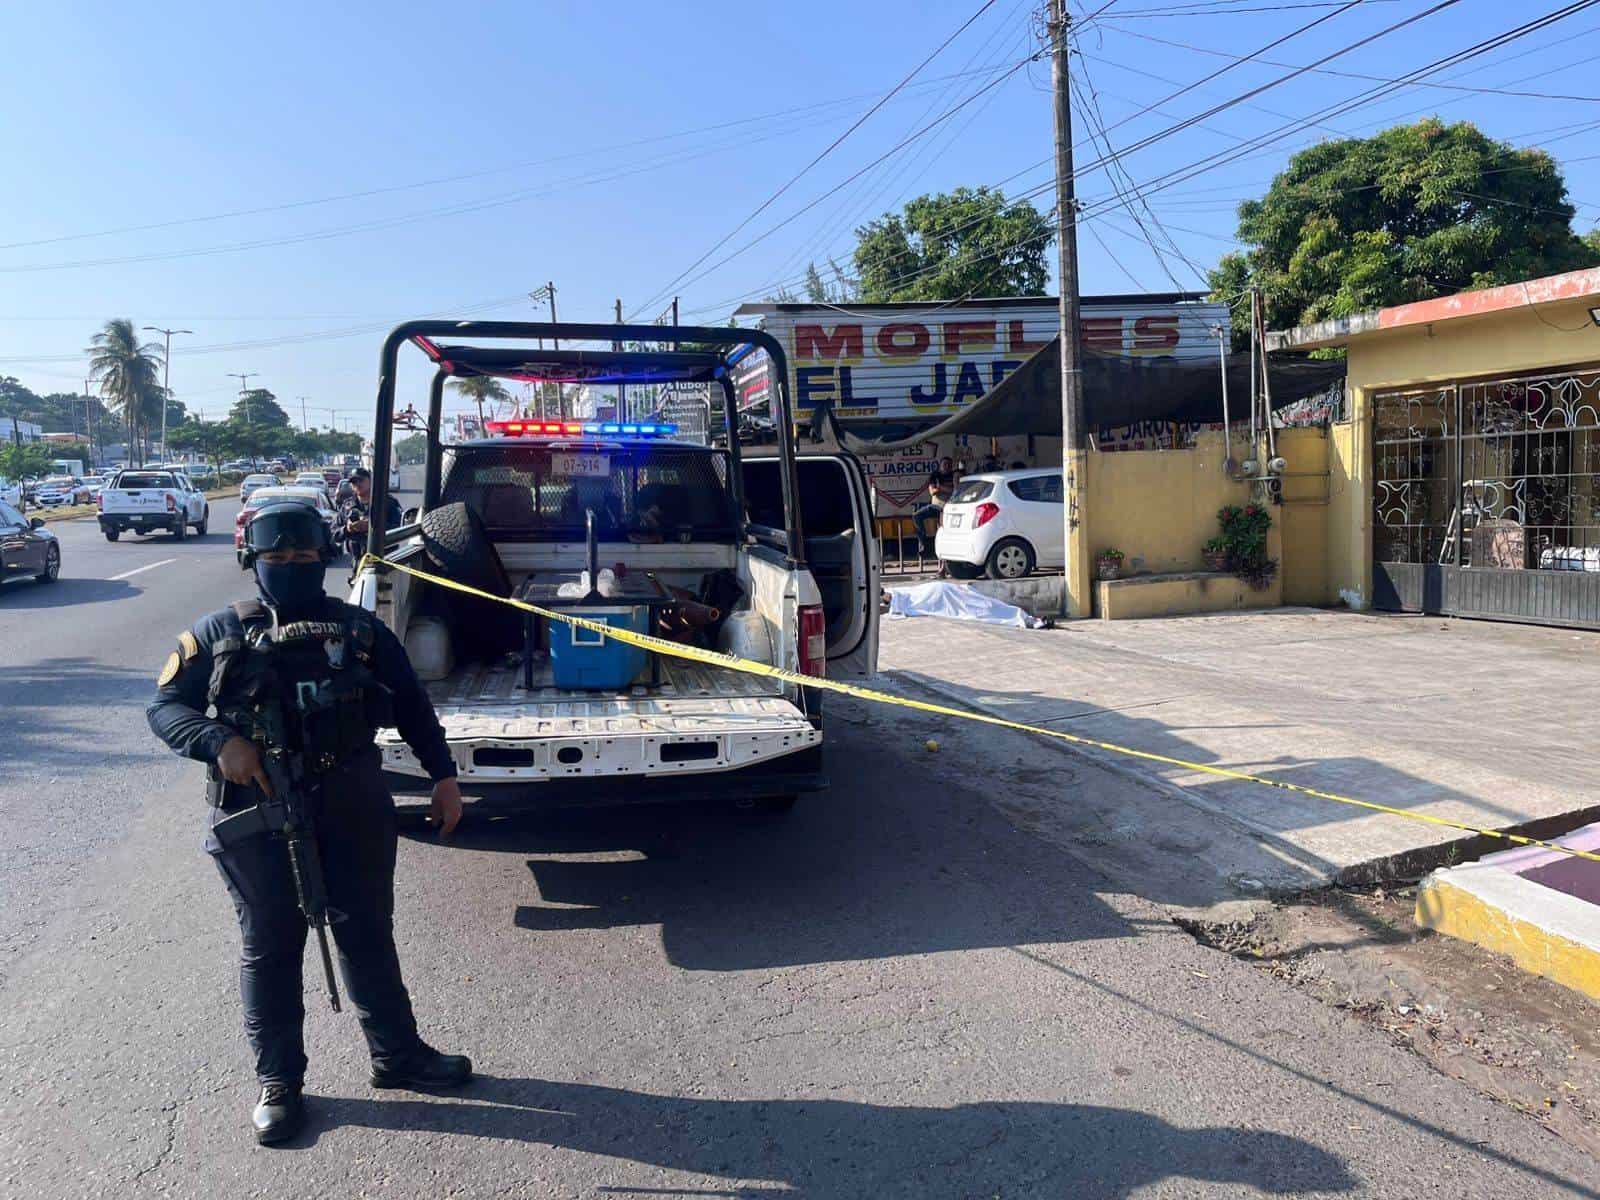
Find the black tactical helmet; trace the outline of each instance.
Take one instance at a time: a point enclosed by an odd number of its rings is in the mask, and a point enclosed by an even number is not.
[[[247,570],[253,566],[257,554],[264,551],[291,549],[314,549],[319,551],[324,562],[331,561],[334,552],[327,526],[318,510],[299,501],[275,500],[265,504],[253,514],[245,529],[240,564]]]

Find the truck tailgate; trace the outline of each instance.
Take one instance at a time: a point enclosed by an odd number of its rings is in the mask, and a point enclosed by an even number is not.
[[[476,666],[460,669],[449,678],[428,686],[462,778],[483,782],[618,776],[627,774],[677,775],[728,770],[821,744],[821,735],[801,709],[781,694],[776,684],[756,676],[681,661],[663,661],[657,686],[637,685],[619,694],[572,691],[548,686],[548,665],[535,678],[532,690],[525,687],[521,666]],[[422,777],[421,767],[394,730],[379,734],[386,770]]]

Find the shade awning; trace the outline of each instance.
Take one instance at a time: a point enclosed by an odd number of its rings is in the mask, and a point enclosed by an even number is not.
[[[1085,349],[1082,361],[1086,422],[1091,429],[1124,426],[1143,421],[1218,422],[1222,420],[1222,362],[1218,359],[1139,358]],[[818,422],[829,427],[838,443],[859,453],[877,453],[952,434],[988,436],[1033,435],[1060,436],[1062,430],[1059,337],[1039,350],[980,399],[936,425],[899,438],[867,439],[850,433],[827,408],[818,409]],[[1347,374],[1345,361],[1272,356],[1269,379],[1274,410],[1323,392]],[[1226,364],[1230,414],[1234,420],[1245,418],[1249,408],[1251,357],[1247,352],[1227,355]]]

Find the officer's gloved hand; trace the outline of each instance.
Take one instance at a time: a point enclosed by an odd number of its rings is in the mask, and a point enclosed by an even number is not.
[[[224,743],[217,756],[216,765],[226,780],[240,786],[257,785],[269,799],[274,799],[270,783],[260,758],[259,750],[253,742],[241,736],[233,736]]]
[[[452,777],[434,783],[431,796],[430,819],[438,828],[441,837],[447,837],[452,834],[462,815],[463,802],[457,779]]]

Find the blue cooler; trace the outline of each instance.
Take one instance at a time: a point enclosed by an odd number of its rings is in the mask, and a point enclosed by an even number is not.
[[[593,631],[562,622],[550,621],[549,646],[555,687],[566,689],[616,691],[626,689],[646,665],[649,652]],[[649,609],[646,605],[620,607],[588,607],[565,610],[575,616],[642,634],[648,633]]]

